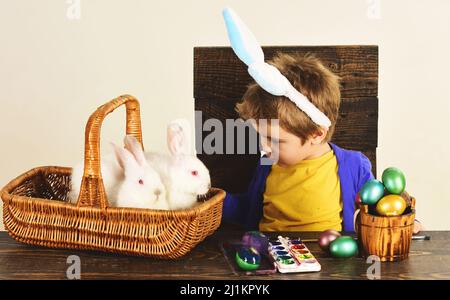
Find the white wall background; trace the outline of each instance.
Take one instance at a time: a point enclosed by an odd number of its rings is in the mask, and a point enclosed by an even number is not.
[[[228,42],[221,14],[222,7],[229,5],[237,11],[252,29],[262,45],[329,45],[372,44],[379,45],[379,97],[380,101],[379,126],[378,171],[392,165],[401,168],[407,175],[407,190],[417,198],[417,215],[429,230],[450,230],[450,195],[448,181],[450,177],[450,159],[447,121],[450,117],[449,80],[447,72],[450,68],[450,32],[450,1],[441,1],[309,0],[209,1],[205,0],[163,1],[131,0],[127,1],[81,0],[81,18],[71,21],[67,16],[68,3],[64,0],[0,0],[0,102],[1,106],[0,131],[0,185],[4,186],[11,179],[32,167],[44,165],[68,166],[82,157],[85,121],[96,107],[121,94],[131,93],[141,100],[145,149],[165,150],[165,124],[173,118],[184,117],[193,120],[193,46],[227,46]],[[124,108],[106,120],[101,138],[120,142],[124,129]]]

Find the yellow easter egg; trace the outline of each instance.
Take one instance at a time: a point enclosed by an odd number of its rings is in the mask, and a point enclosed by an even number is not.
[[[400,215],[405,211],[406,207],[406,202],[401,196],[393,194],[384,197],[380,200],[378,202],[376,206],[376,210],[380,215],[385,216],[396,216]]]

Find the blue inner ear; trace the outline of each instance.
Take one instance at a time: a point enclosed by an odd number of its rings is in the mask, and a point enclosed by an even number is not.
[[[251,65],[255,60],[252,56],[247,50],[246,45],[243,34],[237,23],[239,21],[235,19],[232,12],[227,7],[223,11],[223,15],[225,22],[226,28],[227,26],[228,36],[232,47],[235,53],[239,58],[242,61],[247,65]]]

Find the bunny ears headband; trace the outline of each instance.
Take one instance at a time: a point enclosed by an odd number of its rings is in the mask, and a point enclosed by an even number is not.
[[[248,67],[248,72],[259,85],[266,91],[273,95],[286,97],[296,104],[298,108],[307,114],[313,122],[327,129],[331,126],[331,122],[327,116],[322,112],[306,97],[293,87],[287,78],[275,67],[269,64],[264,61],[264,54],[261,47],[252,33],[233,10],[226,7],[223,11],[223,15],[227,29],[232,48],[239,59],[245,63]]]

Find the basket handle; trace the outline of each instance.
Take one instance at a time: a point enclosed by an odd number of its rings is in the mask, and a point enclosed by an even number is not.
[[[102,123],[106,116],[120,106],[126,104],[126,134],[134,136],[143,146],[140,112],[140,108],[138,100],[132,96],[128,95],[122,95],[97,108],[97,109],[90,117],[86,125],[85,134],[84,174],[83,174],[79,196],[77,202],[78,207],[82,206],[97,207],[105,210],[108,205],[108,200],[106,195],[101,173],[100,150],[100,134]]]

